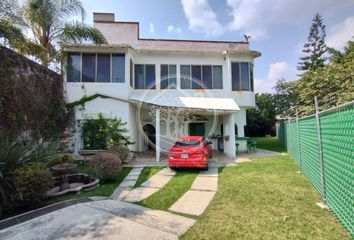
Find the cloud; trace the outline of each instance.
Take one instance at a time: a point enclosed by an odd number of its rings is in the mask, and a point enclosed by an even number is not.
[[[332,1],[334,0],[286,0],[288,1],[280,0],[269,0],[265,1],[257,0],[227,0],[227,4],[231,10],[230,14],[233,20],[229,23],[228,28],[229,31],[242,30],[247,34],[251,35],[252,39],[259,40],[267,38],[268,34],[268,28],[288,24],[301,24],[308,20],[308,16],[314,15],[317,11],[323,14],[329,14],[332,12],[337,12],[350,6],[354,6],[354,1],[350,0]]]
[[[179,27],[175,27],[174,25],[170,25],[167,27],[167,31],[170,33],[174,33],[178,34],[182,33],[182,29]]]
[[[255,79],[255,91],[260,93],[267,92],[269,93],[274,92],[273,86],[274,87],[278,79],[283,78],[287,80],[294,80],[296,77],[296,68],[290,65],[286,62],[276,62],[269,65],[268,75],[268,79]]]
[[[329,32],[330,32],[327,39],[326,44],[330,47],[332,47],[336,49],[341,49],[345,46],[347,42],[353,38],[354,34],[354,16],[353,16],[346,18],[344,21],[339,23],[331,28]]]
[[[199,32],[204,33],[209,36],[215,36],[220,35],[224,33],[224,28],[221,23],[217,19],[217,17],[215,13],[212,9],[207,0],[181,0],[182,6],[189,23],[189,29],[195,32]]]
[[[155,31],[154,24],[150,23],[149,26],[149,32],[152,34],[154,34]]]

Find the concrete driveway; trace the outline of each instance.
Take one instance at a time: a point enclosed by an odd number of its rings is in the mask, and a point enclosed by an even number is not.
[[[166,212],[143,207],[130,203],[112,200],[102,200],[74,205],[42,216],[4,230],[0,232],[0,239],[13,240],[25,240],[80,239],[123,239],[127,240],[134,239],[176,239],[190,228],[195,222],[195,220]]]

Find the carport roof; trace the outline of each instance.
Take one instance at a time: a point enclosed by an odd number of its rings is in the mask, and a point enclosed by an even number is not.
[[[234,99],[230,98],[201,97],[181,96],[177,94],[170,93],[158,94],[150,95],[152,94],[133,94],[129,96],[129,101],[139,103],[158,106],[163,107],[180,108],[188,110],[202,110],[206,111],[229,112],[236,112],[240,110],[239,106],[237,104]]]

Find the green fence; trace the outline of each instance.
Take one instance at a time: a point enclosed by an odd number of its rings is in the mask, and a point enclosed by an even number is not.
[[[280,140],[284,145],[290,155],[298,165],[300,170],[304,173],[316,189],[321,195],[326,204],[333,212],[341,223],[348,231],[353,238],[354,236],[354,101],[347,104],[303,118],[284,121],[278,124],[279,129],[279,133],[284,135],[284,138]]]

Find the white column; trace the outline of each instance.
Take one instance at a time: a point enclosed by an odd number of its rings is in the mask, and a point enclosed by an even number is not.
[[[232,157],[232,158],[236,157],[235,135],[235,128],[232,114],[228,114],[223,116],[224,140],[224,152],[228,157]],[[229,138],[227,139],[229,140],[225,140],[225,137]]]
[[[155,126],[156,136],[155,142],[156,146],[156,161],[159,162],[160,160],[160,110],[158,107],[156,110],[156,122]]]

